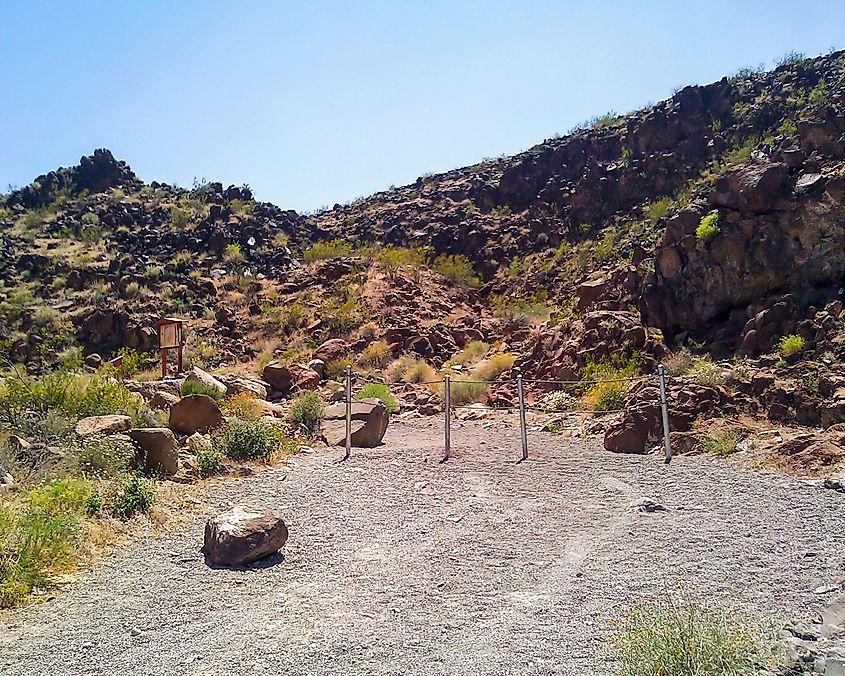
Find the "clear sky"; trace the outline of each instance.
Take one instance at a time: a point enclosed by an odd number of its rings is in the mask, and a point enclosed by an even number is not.
[[[485,157],[515,153],[607,110],[626,112],[669,96],[678,85],[711,82],[742,67],[772,62],[792,49],[813,56],[844,45],[845,1],[771,0],[614,2],[411,0],[197,2],[186,0],[138,0],[134,2],[0,0],[0,128],[0,193],[59,166],[71,165],[97,147],[108,147],[147,181],[158,180],[190,186],[194,177],[252,186],[257,198],[300,210],[311,210],[409,182],[421,174],[474,163]]]

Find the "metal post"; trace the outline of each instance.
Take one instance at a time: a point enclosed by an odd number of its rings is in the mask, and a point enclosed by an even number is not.
[[[672,452],[670,439],[670,435],[668,411],[667,399],[665,381],[665,367],[661,363],[658,367],[658,374],[660,391],[662,418],[664,436],[665,452],[665,464],[671,463],[672,458]]]
[[[450,390],[451,380],[449,375],[444,375],[444,400],[445,422],[444,456],[440,462],[444,462],[448,460],[450,456],[451,431],[450,427],[451,415],[451,394]]]
[[[521,373],[518,373],[517,378],[520,424],[522,447],[522,460],[527,460],[528,456],[528,444],[526,418],[524,392],[523,377]]]
[[[349,459],[351,451],[351,421],[352,399],[352,369],[351,365],[347,365],[345,372],[345,393],[346,415],[346,442],[345,453],[343,460]]]

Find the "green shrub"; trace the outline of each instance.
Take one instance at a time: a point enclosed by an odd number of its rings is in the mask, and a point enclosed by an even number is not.
[[[303,260],[306,262],[350,256],[353,255],[353,248],[351,244],[339,239],[316,241],[303,253]]]
[[[87,475],[102,476],[106,477],[119,475],[126,472],[135,457],[135,448],[131,441],[115,436],[93,435],[83,439],[73,447],[72,452],[75,459],[78,471]]]
[[[733,453],[736,449],[736,445],[741,441],[743,436],[740,430],[736,429],[726,429],[724,430],[716,430],[705,435],[702,439],[702,444],[707,452],[719,456],[725,456]]]
[[[131,473],[125,475],[113,483],[107,496],[106,503],[111,514],[121,519],[128,519],[137,514],[144,514],[148,512],[153,503],[155,495],[154,483],[150,480],[145,478],[139,473]]]
[[[364,385],[356,397],[357,399],[374,398],[381,400],[392,414],[400,410],[397,401],[390,391],[387,385],[380,383],[370,382]]]
[[[480,285],[481,281],[479,277],[476,273],[471,262],[466,256],[458,254],[459,255],[442,255],[437,257],[434,261],[432,266],[435,272],[440,274],[453,284],[463,286],[476,287]]]
[[[364,349],[359,358],[359,363],[363,366],[373,368],[382,368],[390,356],[390,347],[386,340],[382,339],[371,343]]]
[[[760,673],[766,665],[770,665],[773,652],[762,629],[743,621],[732,612],[691,602],[686,604],[670,598],[656,602],[639,604],[626,613],[618,622],[611,639],[614,655],[619,663],[616,672],[619,676],[641,676],[646,674],[664,676],[689,676],[695,674],[711,676],[735,676]]]
[[[472,377],[478,380],[493,381],[502,373],[512,368],[515,361],[515,356],[510,353],[498,353],[493,355],[488,359],[479,363],[472,371]]]
[[[486,355],[490,348],[489,343],[478,340],[469,342],[448,361],[448,364],[459,364],[463,366],[468,366],[478,362]]]
[[[258,419],[265,413],[265,409],[261,402],[255,394],[250,392],[241,392],[225,399],[221,407],[225,416],[243,419]]]
[[[496,316],[508,322],[523,325],[527,325],[539,323],[548,319],[552,311],[546,303],[546,293],[540,293],[528,298],[516,298],[504,294],[491,296],[490,301]]]
[[[290,423],[297,427],[302,426],[310,435],[314,435],[319,432],[321,419],[324,406],[324,402],[319,393],[312,391],[301,391],[294,399],[291,405],[288,415]]]
[[[585,390],[582,401],[586,409],[601,412],[617,410],[622,409],[631,382],[625,379],[638,376],[640,371],[638,354],[626,359],[618,355],[614,355],[607,359],[599,361],[588,359],[588,363],[582,371],[582,379],[585,383]]]
[[[213,446],[204,446],[197,451],[196,460],[200,475],[206,477],[218,473],[221,467],[222,457],[221,451]]]
[[[180,393],[182,397],[194,394],[200,394],[209,396],[218,401],[222,401],[225,395],[225,394],[215,387],[208,385],[196,380],[184,380],[180,387]]]
[[[145,419],[145,406],[142,398],[132,393],[105,368],[93,374],[61,370],[36,378],[31,378],[24,375],[6,378],[0,387],[0,418],[9,422],[22,414],[35,411],[44,414],[50,411],[58,411],[70,417],[116,414],[129,415],[135,424],[143,424]]]
[[[806,345],[804,338],[796,334],[791,334],[781,337],[779,343],[779,347],[782,354],[786,356],[791,356],[800,353],[805,349]]]
[[[472,403],[482,403],[486,401],[489,389],[489,383],[475,380],[472,376],[460,376],[450,381],[450,399],[453,404],[458,405],[462,405]],[[441,384],[438,386],[440,398],[444,398],[444,392],[445,386]]]
[[[403,268],[407,268],[414,271],[417,271],[426,266],[432,252],[431,247],[423,246],[412,246],[408,247],[391,245],[387,245],[376,252],[375,257],[376,261],[382,266],[389,275],[393,275]]]
[[[283,435],[279,429],[272,425],[256,420],[241,420],[235,419],[224,426],[215,436],[214,445],[218,452],[233,459],[262,460],[266,462],[270,460],[271,456],[281,448]]]
[[[711,241],[720,231],[718,211],[714,210],[702,217],[696,229],[696,235],[698,239],[707,242]]]

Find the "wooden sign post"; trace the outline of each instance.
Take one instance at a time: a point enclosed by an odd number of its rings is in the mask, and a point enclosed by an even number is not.
[[[166,377],[167,373],[167,351],[170,349],[177,349],[178,361],[178,373],[182,372],[183,368],[183,320],[176,318],[170,318],[164,317],[156,325],[158,330],[159,346],[161,357],[162,378]]]

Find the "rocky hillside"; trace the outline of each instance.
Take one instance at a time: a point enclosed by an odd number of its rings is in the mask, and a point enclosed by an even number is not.
[[[306,362],[319,344],[335,340],[329,372],[352,360],[379,374],[396,358],[418,358],[439,369],[470,343],[513,354],[516,365],[529,375],[577,380],[591,364],[632,360],[644,371],[675,353],[680,363],[747,357],[741,371],[722,361],[719,382],[739,406],[786,420],[829,425],[845,420],[845,405],[833,396],[845,387],[836,370],[845,353],[841,296],[845,275],[845,54],[839,52],[812,59],[789,58],[772,72],[745,71],[706,86],[687,86],[665,101],[624,116],[606,115],[565,136],[549,139],[524,152],[443,173],[308,216],[255,200],[249,188],[206,183],[187,189],[142,180],[107,150],[99,150],[76,166],[51,172],[0,200],[0,358],[38,372],[51,368],[77,346],[105,356],[121,348],[152,350],[156,318],[176,313],[189,319],[189,358],[205,366],[260,367],[271,358]],[[799,350],[780,347],[788,337]]]

